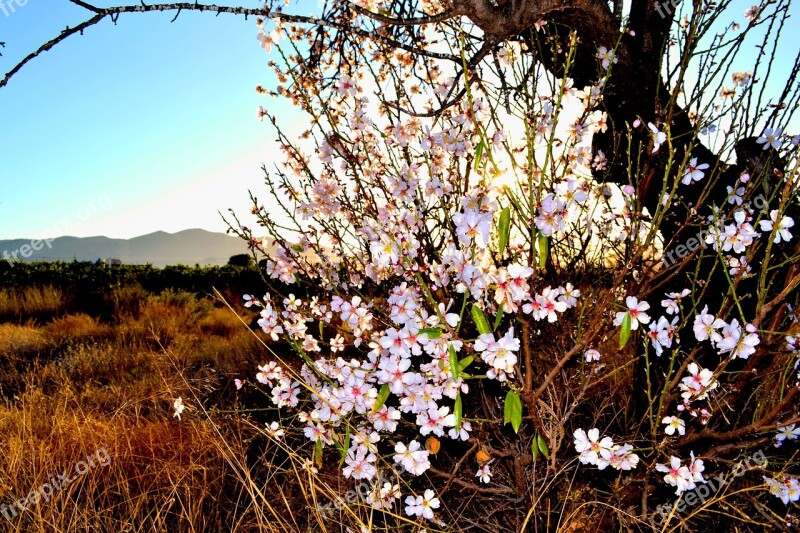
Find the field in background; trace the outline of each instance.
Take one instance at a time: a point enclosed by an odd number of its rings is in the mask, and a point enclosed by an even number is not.
[[[0,272],[0,438],[3,445],[0,474],[0,530],[21,531],[285,531],[287,526],[275,518],[291,508],[265,466],[276,460],[259,428],[261,413],[238,413],[241,404],[266,404],[252,385],[237,391],[234,380],[251,378],[267,357],[258,335],[248,330],[257,314],[241,307],[241,294],[263,287],[257,270],[243,267],[185,268],[109,267],[87,263],[21,265]],[[61,489],[22,510],[12,504],[101,449],[108,453],[108,464],[93,467]],[[180,396],[187,407],[180,420],[174,417],[173,401]],[[211,293],[214,286],[233,304],[234,312]]]

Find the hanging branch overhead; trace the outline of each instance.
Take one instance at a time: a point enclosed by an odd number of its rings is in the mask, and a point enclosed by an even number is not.
[[[43,44],[35,51],[30,53],[11,69],[0,81],[0,88],[6,86],[12,77],[22,70],[25,65],[40,55],[50,50],[73,35],[80,33],[107,18],[115,22],[121,14],[176,11],[176,16],[171,20],[176,21],[179,12],[186,11],[209,12],[219,14],[230,14],[242,16],[256,16],[268,19],[280,19],[281,21],[325,27],[347,32],[353,35],[380,42],[393,47],[424,56],[459,63],[461,59],[451,54],[432,52],[394,39],[333,20],[311,16],[298,15],[286,13],[279,9],[259,8],[249,8],[237,6],[224,6],[185,2],[153,4],[128,5],[108,7],[98,7],[81,0],[68,0],[72,3],[94,13],[92,17],[74,27],[67,27],[57,36]],[[410,25],[425,24],[449,19],[459,15],[455,11],[446,16],[416,19],[407,23]],[[381,18],[379,14],[370,14],[371,17]],[[361,10],[360,13],[365,14],[366,10]],[[396,25],[401,21],[395,21]]]

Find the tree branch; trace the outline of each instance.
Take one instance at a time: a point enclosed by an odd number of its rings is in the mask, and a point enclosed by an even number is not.
[[[270,19],[279,19],[283,21],[329,27],[368,39],[380,42],[419,55],[436,59],[446,60],[460,64],[461,59],[455,55],[425,50],[379,34],[334,21],[311,16],[304,16],[284,13],[278,10],[225,6],[184,2],[160,4],[144,4],[101,8],[80,0],[69,0],[75,4],[96,14],[93,17],[72,28],[68,28],[27,56],[0,80],[0,88],[6,86],[11,78],[16,74],[28,63],[43,53],[48,51],[69,37],[99,23],[106,18],[116,19],[120,14],[129,13],[162,12],[187,10],[192,11],[223,13],[246,16],[258,16]]]
[[[44,44],[37,50],[31,53],[21,61],[10,71],[6,75],[0,82],[0,88],[4,87],[13,76],[17,73],[28,63],[41,54],[48,51],[75,33],[82,33],[85,29],[98,23],[108,15],[98,14],[90,19],[72,28],[68,28],[62,31],[60,35]]]
[[[424,17],[406,18],[402,19],[388,16],[373,12],[356,4],[351,4],[347,7],[361,15],[387,25],[396,26],[415,26],[443,22],[455,18],[464,14],[463,9],[456,8],[452,8],[441,13]]]

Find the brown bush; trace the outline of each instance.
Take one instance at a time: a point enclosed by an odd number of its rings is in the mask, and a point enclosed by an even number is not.
[[[60,343],[83,340],[106,338],[110,337],[112,333],[111,326],[100,324],[98,320],[85,314],[81,313],[80,314],[68,315],[56,319],[49,323],[43,328],[45,333],[51,337],[55,342]]]
[[[52,286],[47,285],[43,286],[30,286],[18,289],[0,289],[0,320],[23,320],[33,317],[38,318],[57,315],[63,313],[66,308],[66,299],[62,291]]]

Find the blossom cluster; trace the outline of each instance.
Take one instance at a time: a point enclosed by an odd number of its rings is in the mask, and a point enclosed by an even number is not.
[[[800,480],[793,476],[785,475],[772,478],[766,477],[763,478],[768,487],[768,491],[787,505],[791,502],[797,502],[800,498]]]
[[[633,446],[629,444],[615,444],[610,437],[600,437],[599,429],[593,428],[587,432],[582,429],[574,431],[574,447],[580,454],[579,460],[583,464],[589,464],[597,466],[599,470],[603,470],[609,465],[618,470],[630,470],[636,467],[640,459],[633,451]]]
[[[693,327],[695,338],[699,341],[709,340],[721,355],[728,353],[731,358],[737,358],[746,359],[755,352],[755,348],[760,342],[756,327],[751,324],[745,324],[743,328],[735,317],[729,323],[709,313],[706,305],[702,311],[695,316]]]
[[[672,486],[676,487],[676,494],[679,495],[685,491],[694,489],[697,483],[707,483],[702,474],[705,468],[702,460],[695,458],[694,453],[691,453],[688,465],[684,466],[680,458],[671,455],[669,464],[665,464],[657,463],[656,470],[665,474],[663,478],[666,483]]]

